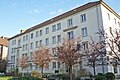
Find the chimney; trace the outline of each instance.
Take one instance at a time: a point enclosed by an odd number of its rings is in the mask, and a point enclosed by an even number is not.
[[[4,39],[4,36],[1,36],[0,38]]]
[[[8,39],[8,37],[1,36],[0,38],[4,39]]]
[[[23,33],[27,30],[20,30],[20,33]]]

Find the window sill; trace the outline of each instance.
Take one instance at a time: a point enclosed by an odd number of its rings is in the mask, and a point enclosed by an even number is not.
[[[68,28],[63,30],[64,32],[74,29],[75,29],[79,26],[70,26],[72,27],[68,27]]]
[[[87,37],[89,35],[84,35],[81,37]]]

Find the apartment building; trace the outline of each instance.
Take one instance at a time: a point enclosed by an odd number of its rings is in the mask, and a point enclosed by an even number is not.
[[[6,37],[2,37],[4,36],[0,37],[0,60],[6,59],[8,51],[8,38]]]
[[[90,41],[90,38],[88,37],[92,36],[95,41],[99,41],[100,39],[100,37],[99,36],[95,34],[98,30],[102,28],[103,29],[107,32],[109,27],[115,27],[120,28],[120,16],[112,9],[105,3],[102,1],[97,1],[95,2],[90,2],[79,7],[62,14],[44,22],[36,25],[26,30],[21,30],[20,34],[18,34],[10,38],[9,39],[9,44],[8,49],[9,47],[8,54],[9,65],[8,68],[10,72],[13,69],[18,68],[20,73],[21,72],[22,72],[21,68],[19,67],[17,62],[20,57],[24,55],[25,56],[29,56],[32,60],[32,55],[34,50],[40,46],[45,45],[45,46],[53,48],[51,51],[51,54],[54,54],[55,52],[54,48],[60,43],[62,43],[64,37],[67,38],[71,39],[75,37],[76,36],[80,36],[82,41],[82,44],[85,50],[88,46],[88,41]],[[66,69],[65,66],[59,64],[56,60],[52,60],[49,65],[49,67],[44,69],[44,72],[47,73],[65,72],[67,71],[67,67]],[[31,62],[29,62],[29,66],[30,67],[26,68],[25,72],[30,72],[34,70],[41,70]],[[109,64],[104,66],[105,72],[113,72],[114,74],[114,67],[111,65]],[[93,73],[92,69],[89,67],[84,65],[84,63],[83,61],[82,67]],[[101,66],[97,66],[96,69],[97,73],[102,72],[102,70]],[[119,74],[120,72],[120,67],[117,67],[116,70],[117,70],[116,74]],[[77,70],[80,68],[78,67],[74,68]],[[107,49],[106,51],[108,51]]]

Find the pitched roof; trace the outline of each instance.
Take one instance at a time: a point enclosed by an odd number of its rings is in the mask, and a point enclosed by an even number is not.
[[[0,37],[0,45],[5,46],[7,47],[8,45],[8,40],[6,39],[4,39]]]
[[[10,40],[17,37],[29,32],[37,29],[41,27],[45,26],[49,24],[57,21],[72,15],[82,11],[90,8],[98,5],[99,4],[104,4],[102,5],[107,6],[107,9],[108,7],[110,11],[111,11],[120,18],[120,16],[116,13],[114,12],[116,11],[114,11],[106,4],[101,0],[100,1],[92,2],[90,2],[86,4],[74,9],[62,14],[57,16],[42,23],[36,25],[26,30],[22,33],[16,35],[8,39]]]

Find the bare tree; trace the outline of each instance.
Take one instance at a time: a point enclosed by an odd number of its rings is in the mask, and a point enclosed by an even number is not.
[[[109,36],[108,39],[107,44],[108,44],[111,51],[114,55],[116,57],[113,57],[119,61],[120,61],[120,29],[112,29],[111,26],[109,30],[110,34],[110,38]]]
[[[106,59],[104,59],[104,57],[106,53],[105,45],[104,41],[97,41],[96,43],[96,41],[92,39],[92,36],[91,38],[91,42],[89,42],[89,48],[85,51],[87,60],[88,60],[88,64],[86,65],[90,65],[88,66],[93,67],[94,77],[96,74],[96,68],[95,70],[96,66],[100,65],[102,65],[102,69],[104,74],[104,63]],[[100,63],[101,61],[101,64]]]
[[[109,29],[107,33],[105,30],[101,30],[100,28],[99,32],[99,36],[100,35],[105,38],[103,39],[106,41],[104,41],[109,48],[109,52],[110,51],[108,55],[110,55],[112,57],[112,61],[113,60],[117,63],[115,64],[120,64],[120,28],[116,29],[116,28],[109,27]]]
[[[80,41],[77,39],[64,39],[63,43],[59,46],[57,48],[58,58],[61,62],[65,63],[65,66],[66,64],[69,68],[70,80],[73,80],[72,73],[73,65],[78,64],[80,61],[80,56],[79,49],[77,45],[77,43]]]
[[[49,65],[50,60],[51,62],[51,55],[49,54],[50,50],[49,48],[42,46],[44,47],[39,47],[38,49],[34,51],[33,56],[33,61],[35,65],[40,67],[41,69],[42,79],[43,77],[43,69],[48,67]]]
[[[18,60],[19,65],[22,69],[23,70],[29,66],[28,63],[28,57],[24,56],[22,56],[19,60],[19,62]],[[23,71],[23,75],[24,77],[24,73]]]

